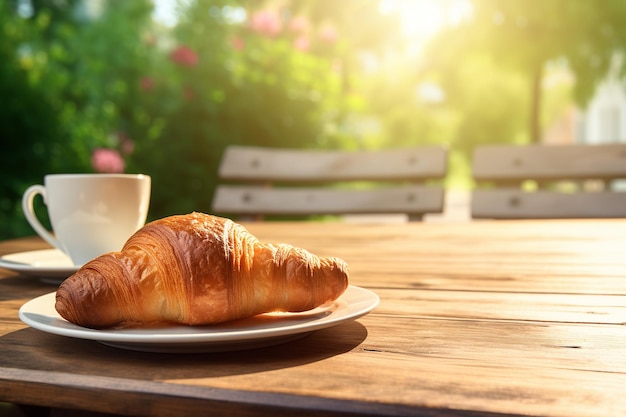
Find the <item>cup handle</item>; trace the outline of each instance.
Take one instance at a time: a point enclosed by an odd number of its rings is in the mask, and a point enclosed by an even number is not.
[[[41,194],[44,200],[44,204],[47,200],[47,193],[45,187],[41,185],[32,185],[24,192],[22,200],[22,209],[27,220],[33,229],[46,241],[54,247],[64,252],[61,244],[49,231],[44,228],[36,216],[33,205],[34,198],[37,194]]]

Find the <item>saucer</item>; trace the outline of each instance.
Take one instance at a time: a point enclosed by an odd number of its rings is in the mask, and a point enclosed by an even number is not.
[[[73,265],[70,258],[58,249],[46,249],[9,254],[0,256],[0,267],[16,272],[22,275],[38,277],[44,279],[44,281],[58,284],[77,271],[80,267]]]
[[[361,317],[372,311],[380,302],[378,295],[369,290],[351,285],[338,299],[312,310],[298,313],[269,313],[245,319],[209,326],[190,326],[174,325],[162,328],[136,328],[97,330],[78,326],[63,319],[55,309],[55,292],[49,293],[26,302],[19,310],[19,317],[26,324],[41,331],[72,338],[96,341],[109,346],[122,349],[147,352],[172,353],[227,352],[252,349],[285,343],[305,336],[314,331],[332,327]]]

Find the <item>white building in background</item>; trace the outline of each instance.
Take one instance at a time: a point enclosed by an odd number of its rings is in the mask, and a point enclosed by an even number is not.
[[[583,143],[598,144],[603,143],[626,142],[626,85],[621,80],[607,80],[600,85],[585,114],[584,133],[581,139]]]
[[[624,62],[623,56],[617,55],[613,60],[608,75],[598,86],[593,96],[584,110],[573,106],[566,109],[563,113],[544,133],[541,143],[553,145],[577,143],[584,144],[597,144],[626,143],[626,78],[620,75],[620,70]],[[626,179],[612,182],[611,188],[626,192]]]
[[[579,142],[593,144],[626,142],[626,82],[619,74],[623,59],[619,57],[614,60],[609,73],[607,79],[600,84],[597,89],[586,110],[583,114],[582,134],[579,138]]]
[[[591,144],[626,143],[626,79],[619,74],[624,59],[617,55],[612,64],[606,79],[599,84],[593,96],[584,110],[574,106],[567,108],[560,117],[549,126],[544,133],[542,142],[548,144],[559,144],[576,143]]]

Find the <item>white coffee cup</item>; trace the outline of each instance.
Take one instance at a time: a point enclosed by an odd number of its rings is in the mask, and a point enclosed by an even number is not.
[[[104,253],[120,250],[131,235],[145,224],[149,206],[151,189],[151,179],[148,175],[120,174],[53,174],[44,176],[44,185],[32,185],[25,192],[22,199],[22,207],[26,218],[35,231],[50,244],[68,255],[74,264],[79,266]],[[33,207],[34,197],[39,194],[42,196],[48,212],[54,236],[41,224],[37,217]]]

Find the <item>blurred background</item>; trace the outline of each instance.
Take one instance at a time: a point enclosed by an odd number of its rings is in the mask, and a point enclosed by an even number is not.
[[[442,144],[451,151],[447,189],[471,189],[470,159],[476,145],[502,143],[595,143],[626,142],[626,90],[623,61],[626,42],[626,0],[614,0],[208,0],[0,0],[0,239],[34,234],[21,214],[21,195],[29,184],[42,183],[44,174],[75,172],[118,172],[150,174],[154,182],[149,218],[153,219],[172,214],[210,210],[218,163],[225,147],[230,144],[304,148],[373,149]]]

